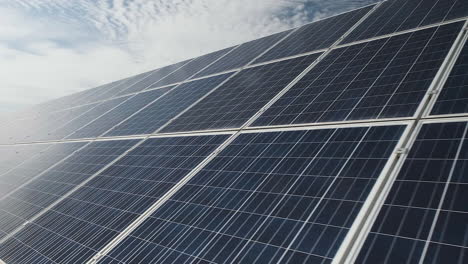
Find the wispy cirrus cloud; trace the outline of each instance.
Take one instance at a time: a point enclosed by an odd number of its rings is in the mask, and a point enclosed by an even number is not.
[[[367,4],[375,0],[319,0],[171,0],[4,0],[0,0],[0,70],[5,78],[0,79],[0,111],[10,110],[17,107],[36,103],[154,68],[246,41],[302,24],[311,20],[330,15]]]

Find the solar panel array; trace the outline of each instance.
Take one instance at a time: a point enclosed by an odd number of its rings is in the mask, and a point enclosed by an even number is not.
[[[466,206],[468,173],[468,4],[461,0],[426,0],[416,1],[388,0],[117,81],[50,101],[2,118],[0,133],[0,263],[236,263],[468,263],[468,210]]]

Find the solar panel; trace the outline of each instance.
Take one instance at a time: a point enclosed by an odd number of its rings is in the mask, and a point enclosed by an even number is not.
[[[450,123],[435,123],[423,125],[416,140],[409,153],[404,164],[393,185],[357,259],[356,263],[466,263],[468,243],[466,239],[468,210],[466,206],[467,192],[466,186],[468,173],[467,169],[468,159],[467,122],[454,122]]]
[[[99,103],[89,111],[84,113],[80,116],[65,123],[63,125],[56,128],[51,128],[49,139],[62,139],[91,122],[95,119],[109,111],[125,101],[129,97],[121,97]]]
[[[29,262],[39,263],[43,261],[59,263],[84,263],[152,204],[171,188],[221,144],[230,135],[215,135],[211,136],[197,136],[148,139],[125,156],[76,191],[3,244],[0,250],[3,259],[9,263],[15,263],[25,259]],[[57,248],[61,249],[57,255]]]
[[[396,32],[406,30],[453,19],[468,16],[468,3],[464,0],[426,0],[418,1],[396,0],[390,0],[382,2],[378,9],[374,12],[362,23],[342,42],[347,43],[379,36]]]
[[[124,90],[118,93],[117,92],[117,96],[125,94],[128,94],[138,92],[146,89],[152,87],[152,85],[156,83],[163,78],[176,70],[190,61],[191,60],[188,60],[184,61],[167,66],[151,71],[149,73],[145,78],[136,83]]]
[[[436,102],[432,110],[431,115],[455,114],[464,113],[468,113],[468,41],[464,46],[464,47],[442,90],[441,90]]]
[[[101,135],[130,116],[143,107],[162,96],[171,89],[173,88],[172,86],[159,89],[153,90],[138,94],[128,99],[113,109],[98,118],[84,127],[78,130],[66,138],[72,139],[83,138],[90,138],[97,137]]]
[[[339,15],[302,26],[295,31],[290,35],[269,51],[256,60],[255,63],[268,61],[281,58],[322,49],[330,47],[334,43],[374,7],[372,6],[362,8]]]
[[[293,30],[289,30],[282,32],[258,39],[244,43],[235,48],[225,56],[215,62],[205,69],[198,73],[195,77],[200,77],[241,67],[246,65],[264,52],[291,32]]]
[[[104,136],[121,136],[128,135],[149,134],[154,132],[180,113],[216,87],[228,78],[232,74],[223,74],[182,84],[160,99],[149,105],[141,111],[117,126],[107,132]]]
[[[407,117],[413,116],[432,81],[464,24],[460,22],[438,27],[436,27],[346,47],[334,50],[330,53],[254,122],[252,126],[259,126],[308,123],[384,118]]]
[[[321,54],[313,54],[311,55],[246,69],[243,70],[233,77],[212,93],[173,121],[161,131],[164,132],[202,130],[220,128],[228,128],[239,127],[243,124],[292,81],[297,76],[313,62]]]
[[[307,130],[241,134],[186,184],[117,246],[101,263],[296,263],[330,263],[337,249],[398,141],[405,126],[389,126],[385,127],[366,127],[339,129]]]
[[[127,150],[135,144],[138,140],[119,141],[115,140],[114,141],[94,142],[82,149],[76,152],[65,160],[57,164],[39,176],[28,182],[12,193],[0,200],[0,236],[2,237],[18,228],[27,221],[59,199],[66,193],[90,177]],[[46,156],[45,161],[37,162],[33,162],[33,166],[38,166],[42,169],[53,164],[49,164]],[[36,169],[31,177],[37,176],[41,171]],[[55,162],[60,161],[53,156],[57,153],[45,154],[51,155]],[[27,167],[26,170],[30,169],[34,170],[36,167]],[[71,143],[74,144],[84,144],[82,143]],[[60,158],[64,158],[59,154]]]
[[[180,82],[187,80],[198,72],[229,52],[234,48],[232,47],[217,51],[195,58],[174,72],[165,77],[153,85],[151,87],[158,87]]]

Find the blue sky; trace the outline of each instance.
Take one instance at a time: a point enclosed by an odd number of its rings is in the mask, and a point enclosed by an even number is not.
[[[11,112],[41,102],[95,86],[144,71],[233,45],[375,2],[375,0],[0,0],[0,70],[2,74],[0,81],[0,112]]]

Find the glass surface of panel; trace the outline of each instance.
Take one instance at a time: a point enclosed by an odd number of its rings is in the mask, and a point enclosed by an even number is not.
[[[468,42],[466,42],[447,80],[442,89],[432,110],[431,115],[457,114],[468,113]]]
[[[383,2],[373,13],[346,37],[343,43],[347,43],[393,33],[441,22],[457,18],[468,16],[468,1],[462,0],[420,0],[416,1],[400,0],[389,0]]]
[[[320,54],[314,54],[306,56],[250,68],[243,70],[234,76],[208,96],[173,121],[161,131],[163,132],[174,132],[239,127],[243,124],[265,105],[313,62]]]
[[[160,97],[174,87],[171,86],[163,88],[149,91],[138,94],[130,98],[110,111],[95,120],[84,127],[78,130],[74,133],[66,138],[68,139],[89,138],[98,137],[124,120],[129,117],[133,114]]]
[[[75,153],[55,166],[26,184],[12,193],[0,200],[0,236],[2,237],[11,232],[20,226],[38,213],[52,204],[59,199],[69,191],[86,180],[135,144],[139,140],[116,140],[108,141],[94,142]],[[42,163],[32,165],[42,166]]]
[[[450,49],[462,26],[463,22],[459,22],[439,27],[431,28],[392,37],[354,45],[334,50],[330,53],[256,120],[252,126],[261,126],[329,122],[404,117],[410,117],[414,115]]]
[[[100,263],[330,263],[403,132],[404,126],[368,127],[242,134],[232,142],[186,184],[107,255]]]
[[[328,18],[299,27],[299,28],[273,48],[256,60],[255,63],[270,61],[276,59],[282,58],[322,49],[330,47],[334,43],[365,15],[373,8],[373,6],[369,6],[342,14]]]
[[[212,74],[229,70],[241,67],[246,65],[258,56],[291,32],[291,30],[286,31],[275,34],[251,41],[244,43],[240,45],[234,49],[228,54],[197,74],[195,77],[200,77]]]
[[[440,263],[466,263],[468,259],[468,242],[467,238],[468,208],[466,204],[467,199],[468,167],[468,155],[467,122],[458,122],[454,123],[436,123],[423,125],[413,146],[387,197],[358,257],[356,263],[425,263],[429,264]]]
[[[216,135],[212,136],[174,137],[148,139],[58,204],[14,236],[0,247],[0,258],[9,263],[16,263],[25,258],[31,263],[39,263],[46,258],[49,262],[65,264],[84,263],[88,260],[108,243],[176,184],[223,142],[227,139],[230,135]]]
[[[232,74],[224,74],[181,84],[162,98],[156,101],[135,115],[106,133],[104,136],[121,136],[128,135],[149,134],[154,132],[169,121],[206,94],[216,87]]]

